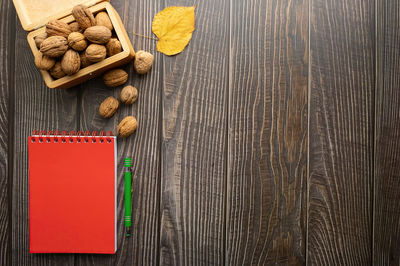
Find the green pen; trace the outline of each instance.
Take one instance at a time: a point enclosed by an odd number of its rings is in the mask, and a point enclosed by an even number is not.
[[[125,218],[126,236],[129,237],[132,223],[131,218],[132,207],[131,206],[131,189],[132,183],[131,185],[132,175],[131,176],[132,168],[131,170],[132,165],[131,158],[125,158],[125,164],[124,162],[125,170],[125,174],[124,172],[125,180]]]

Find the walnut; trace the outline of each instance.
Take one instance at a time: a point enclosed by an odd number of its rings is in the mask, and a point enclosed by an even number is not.
[[[106,86],[107,85],[109,87],[115,87],[119,86],[123,84],[127,81],[128,77],[128,74],[122,69],[114,69],[107,71],[103,76],[103,80]]]
[[[76,22],[71,22],[73,23],[69,24],[69,26],[72,32],[78,32],[82,33],[83,31],[80,27],[78,23]]]
[[[52,36],[47,38],[41,43],[40,48],[40,52],[50,57],[58,57],[62,55],[67,51],[68,47],[67,39],[65,37],[59,36]]]
[[[46,32],[44,32],[38,35],[34,38],[35,42],[36,45],[39,50],[40,48],[40,46],[43,41],[48,37]]]
[[[87,42],[83,34],[78,32],[72,32],[68,37],[68,43],[70,47],[77,51],[83,51],[87,46]]]
[[[121,44],[118,39],[114,38],[111,38],[106,45],[107,53],[108,56],[112,56],[121,52],[122,51],[122,47]]]
[[[107,27],[111,31],[113,30],[113,26],[111,21],[110,18],[106,12],[100,12],[96,15],[95,19],[96,21],[96,25],[100,26],[104,26]]]
[[[146,52],[142,50],[139,50],[136,54],[135,56],[134,67],[137,73],[140,74],[144,74],[148,72],[152,66],[154,60],[154,56],[150,53]]]
[[[64,77],[66,75],[63,71],[61,67],[61,62],[56,62],[54,66],[49,70],[50,75],[54,78],[57,79]]]
[[[86,58],[91,62],[98,62],[103,60],[106,56],[106,49],[103,45],[95,44],[90,44],[87,48],[85,52]]]
[[[114,114],[117,110],[119,106],[119,104],[118,100],[111,96],[107,98],[100,104],[99,109],[99,114],[104,118],[109,118],[114,115]]]
[[[132,104],[137,100],[138,96],[138,92],[136,88],[130,85],[129,85],[125,87],[121,90],[120,97],[121,102],[125,103],[126,104]]]
[[[78,72],[80,68],[80,58],[79,53],[71,49],[69,49],[64,55],[62,58],[61,63],[61,67],[64,73],[68,75],[72,75]]]
[[[86,6],[82,5],[78,5],[73,8],[72,13],[77,23],[79,24],[80,28],[84,30],[92,26],[95,26],[96,24],[95,18],[94,17],[92,13]]]
[[[38,52],[35,57],[35,64],[39,69],[43,70],[47,70],[51,69],[54,65],[55,63],[55,59],[42,54],[41,52]]]
[[[118,135],[124,138],[127,137],[133,133],[136,129],[138,125],[136,118],[132,116],[127,116],[120,122],[117,128]]]
[[[111,36],[111,32],[107,27],[103,26],[94,26],[87,28],[84,32],[84,36],[91,42],[98,44],[104,44],[108,42],[110,40]]]
[[[71,32],[71,30],[68,24],[59,20],[50,20],[46,25],[46,32],[48,35],[49,36],[62,36],[66,38],[68,37],[68,36]]]
[[[93,63],[89,61],[86,56],[85,52],[82,52],[80,55],[81,64],[81,68],[84,68],[92,64]]]

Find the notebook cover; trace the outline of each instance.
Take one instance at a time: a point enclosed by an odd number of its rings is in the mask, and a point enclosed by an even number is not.
[[[116,250],[116,137],[108,137],[110,142],[102,140],[98,137],[90,137],[87,144],[82,137],[65,137],[63,142],[60,137],[52,136],[43,138],[41,143],[37,137],[28,137],[29,161],[29,240],[31,253],[103,253],[114,254]]]

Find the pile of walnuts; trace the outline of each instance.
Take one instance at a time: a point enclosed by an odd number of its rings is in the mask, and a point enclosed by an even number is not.
[[[35,64],[39,69],[48,71],[55,80],[67,76],[73,75],[83,68],[117,54],[122,52],[122,47],[120,42],[113,33],[113,25],[110,18],[106,12],[102,11],[94,15],[85,5],[76,5],[71,12],[76,21],[69,24],[59,20],[52,20],[47,23],[45,32],[35,37],[35,42],[40,52],[35,57]],[[134,65],[137,72],[141,74],[148,72],[151,67],[154,57],[150,54],[143,51],[138,51]],[[113,87],[121,85],[127,81],[127,73],[122,70],[113,74],[110,74],[104,79],[107,86]]]
[[[112,56],[121,52],[122,48],[121,44],[117,38],[113,37],[113,25],[107,13],[102,11],[98,13],[94,16],[90,10],[84,5],[78,5],[73,8],[72,13],[76,21],[68,24],[59,20],[52,20],[47,23],[45,32],[35,37],[35,41],[36,45],[40,51],[35,58],[35,63],[38,68],[42,70],[47,70],[54,79],[58,79],[68,75],[72,75],[78,72],[81,68],[85,68],[91,64],[99,62],[103,60],[108,56]]]
[[[72,14],[75,19],[72,23],[68,24],[59,20],[52,20],[47,23],[45,32],[35,37],[35,42],[39,51],[35,58],[35,64],[39,69],[48,71],[54,79],[59,79],[67,75],[74,75],[81,69],[122,52],[122,47],[120,41],[115,37],[113,25],[110,18],[106,12],[101,11],[95,15],[84,5],[77,5],[72,9]],[[150,70],[155,57],[147,52],[140,50],[135,54],[134,68],[138,74],[145,74]],[[122,69],[113,69],[106,72],[103,76],[103,80],[106,86],[111,87],[116,87],[124,84],[128,79],[128,73]],[[113,97],[109,97],[100,104],[99,113],[102,117],[107,118],[111,117],[117,110],[119,106],[119,102]],[[120,123],[117,129],[118,133],[121,137],[126,137],[132,134],[136,130],[137,122],[133,116],[127,116]],[[138,96],[137,88],[131,86],[127,86],[121,91],[120,100],[126,104],[131,104],[135,102]]]
[[[99,114],[104,118],[110,118],[115,114],[119,107],[119,102],[115,97],[110,96],[103,100],[99,107]],[[138,124],[136,118],[132,116],[127,116],[120,122],[117,128],[118,135],[122,137],[127,137],[133,133],[136,129]],[[130,85],[123,88],[120,94],[120,101],[125,104],[130,105],[128,104],[132,104],[137,101],[138,96],[138,92],[136,88]]]

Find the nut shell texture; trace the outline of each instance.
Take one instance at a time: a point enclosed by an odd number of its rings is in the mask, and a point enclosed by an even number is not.
[[[34,40],[35,40],[35,43],[38,49],[40,49],[40,46],[41,44],[48,36],[46,32],[44,32],[36,36]]]
[[[127,116],[120,122],[117,128],[118,134],[120,136],[124,138],[127,137],[133,133],[136,129],[138,125],[136,118],[132,116]]]
[[[130,85],[128,85],[123,88],[120,94],[120,101],[126,104],[132,104],[137,100],[138,96],[138,92],[136,88]]]
[[[109,30],[113,30],[113,26],[111,21],[110,18],[106,12],[101,12],[97,13],[97,14],[95,18],[97,27],[98,26],[104,26],[108,28]]]
[[[82,5],[78,5],[73,8],[72,13],[77,23],[79,24],[80,28],[84,30],[92,26],[95,26],[96,24],[95,18],[94,17],[92,13],[86,6]]]
[[[54,66],[49,70],[50,75],[54,78],[57,79],[64,77],[66,75],[63,71],[61,67],[61,62],[56,62]]]
[[[47,38],[41,43],[40,48],[40,52],[41,52],[45,55],[52,57],[58,57],[62,55],[67,51],[68,47],[67,39],[65,37],[59,36],[52,36]]]
[[[114,114],[117,110],[119,106],[119,104],[118,100],[111,96],[107,98],[100,104],[99,109],[99,114],[104,118],[108,118],[114,115]]]
[[[107,27],[103,26],[94,26],[87,28],[84,33],[84,35],[90,42],[98,44],[105,44],[110,40],[111,36],[111,32]]]
[[[137,52],[135,56],[134,67],[137,73],[140,74],[144,74],[148,72],[151,68],[154,60],[154,56],[150,53],[141,50]]]
[[[96,62],[102,61],[106,56],[106,48],[102,45],[94,44],[90,44],[87,48],[85,52],[85,55],[88,60],[93,63]]]
[[[59,20],[50,20],[46,25],[46,32],[48,35],[49,36],[62,36],[66,38],[67,38],[70,33],[72,32],[68,24]]]
[[[84,68],[92,64],[92,62],[91,62],[87,59],[85,51],[84,53],[83,51],[80,55],[81,64],[81,68]]]
[[[121,52],[122,51],[122,47],[121,44],[118,39],[114,38],[111,38],[107,43],[106,45],[107,53],[108,56],[112,56]]]
[[[68,45],[72,48],[77,51],[83,51],[87,46],[87,42],[83,34],[78,32],[72,32],[68,37]]]
[[[82,33],[83,31],[80,27],[78,23],[77,22],[73,22],[69,24],[69,26],[72,32],[78,32]]]
[[[72,75],[78,72],[80,68],[80,58],[79,53],[71,49],[69,49],[64,55],[61,61],[61,67],[64,73],[68,75]]]
[[[114,69],[106,72],[103,76],[103,80],[106,86],[111,87],[115,87],[119,86],[123,84],[127,81],[128,77],[128,74],[122,69]]]
[[[35,57],[35,64],[39,69],[44,70],[48,70],[52,68],[55,64],[55,59],[42,54],[41,52],[38,52]]]

